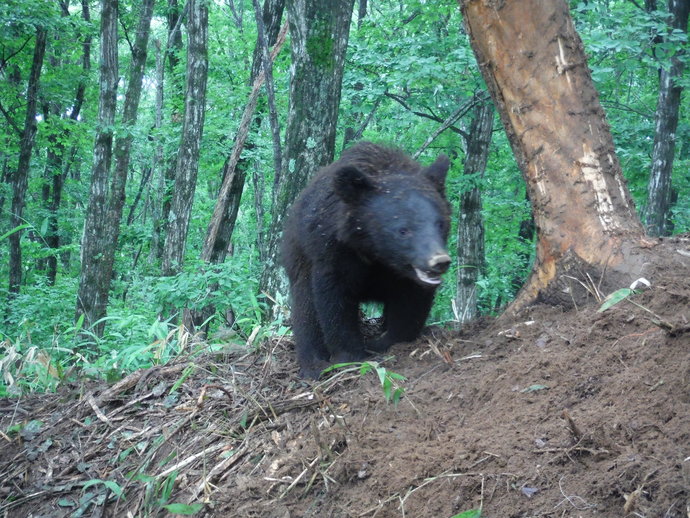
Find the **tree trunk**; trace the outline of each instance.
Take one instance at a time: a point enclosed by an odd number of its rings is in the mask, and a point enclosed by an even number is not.
[[[99,309],[103,313],[97,318],[105,317],[113,273],[114,260],[119,237],[122,215],[126,194],[125,188],[128,174],[133,136],[132,132],[137,120],[137,114],[141,97],[142,85],[147,56],[148,42],[153,11],[155,0],[144,0],[140,6],[140,16],[132,49],[132,56],[127,89],[124,100],[121,123],[122,129],[115,142],[114,153],[114,168],[110,186],[108,203],[105,216],[103,245],[100,252],[102,258],[99,264],[101,270],[99,276],[103,279],[99,286],[102,291],[98,298],[102,303]]]
[[[46,170],[45,168],[44,200],[45,208],[48,214],[48,230],[44,240],[52,252],[46,259],[46,276],[48,284],[52,286],[56,281],[58,261],[57,251],[61,244],[60,239],[58,213],[62,200],[62,192],[67,173],[66,160],[66,148],[65,144],[71,131],[64,128],[59,137],[53,133],[48,137],[50,145],[47,151]],[[92,34],[88,33],[84,37],[84,41],[82,45],[82,67],[84,75],[79,82],[75,94],[74,100],[70,107],[69,118],[74,124],[78,123],[85,96],[88,71],[90,71]],[[51,111],[51,116],[58,117],[64,116],[65,111],[64,106],[53,106],[52,110],[48,107],[43,110],[46,122]],[[88,0],[82,0],[82,18],[90,24],[90,13]]]
[[[679,50],[671,59],[670,67],[662,67],[660,71],[660,82],[655,121],[655,133],[648,190],[648,201],[645,213],[645,220],[648,234],[656,236],[670,235],[670,213],[672,194],[672,172],[682,91],[682,87],[678,82],[682,76],[684,65],[682,58],[683,51]],[[669,11],[673,17],[671,28],[687,33],[690,4],[690,0],[669,0]]]
[[[208,8],[206,0],[190,0],[187,28],[188,32],[187,70],[186,81],[185,106],[182,134],[177,158],[174,191],[171,203],[163,257],[162,270],[163,275],[169,276],[177,274],[183,265],[188,227],[197,179],[199,155],[204,123],[206,90],[208,71],[207,42],[208,36]]]
[[[183,44],[181,25],[189,9],[189,4],[185,3],[184,8],[180,8],[177,0],[168,0],[167,18],[168,36],[163,59],[167,59],[172,95],[172,99],[169,103],[172,107],[171,126],[177,128],[183,117],[175,107],[183,103],[184,90],[176,72],[179,65]],[[153,240],[157,247],[154,251],[155,255],[158,259],[163,259],[165,238],[168,232],[168,226],[177,165],[177,154],[172,154],[165,166],[161,183],[163,187],[160,198],[160,216],[154,223],[154,230],[157,234]],[[163,75],[161,75],[160,87],[161,97],[163,90]]]
[[[461,5],[470,41],[483,75],[500,115],[532,201],[538,238],[536,259],[531,276],[509,309],[515,311],[537,300],[568,304],[587,298],[589,292],[597,289],[597,285],[584,287],[579,283],[611,283],[617,287],[640,268],[640,256],[631,255],[631,248],[645,235],[636,214],[615,153],[611,134],[588,68],[582,43],[574,29],[566,0],[514,0],[510,2],[497,2],[493,0],[465,0]]]
[[[485,101],[475,107],[467,142],[467,150],[463,174],[476,180],[474,186],[460,195],[460,212],[458,221],[457,242],[458,266],[456,303],[458,323],[465,323],[478,316],[476,285],[479,274],[484,268],[485,259],[484,232],[482,213],[481,189],[478,185],[485,173],[493,126],[494,109],[491,101]]]
[[[36,118],[39,81],[45,52],[47,35],[45,28],[37,27],[36,32],[33,59],[27,86],[26,97],[27,101],[24,127],[22,131],[18,163],[12,179],[12,188],[13,192],[10,225],[10,229],[18,228],[23,222],[23,216],[31,157],[37,126]],[[21,230],[13,233],[9,236],[10,257],[9,262],[9,291],[10,295],[19,293],[22,279]]]
[[[262,9],[262,17],[266,41],[268,46],[271,47],[275,45],[281,30],[281,24],[286,0],[265,0]],[[252,66],[249,84],[252,85],[262,70],[263,50],[257,35],[257,42],[254,48]]]
[[[335,140],[344,64],[354,0],[335,0],[326,4],[315,0],[291,0],[287,3],[291,38],[292,64],[290,71],[290,97],[281,177],[274,194],[273,215],[267,243],[268,248],[261,281],[262,291],[273,297],[278,292],[287,293],[285,281],[278,268],[278,243],[284,217],[289,207],[310,178],[320,167],[332,162],[334,156]]]
[[[272,60],[270,56],[270,50],[261,11],[258,0],[253,0],[255,15],[257,26],[257,46],[261,50],[260,54],[269,114],[269,120],[273,139],[274,163],[274,171],[281,171],[282,153],[280,138],[280,128],[275,101]],[[280,179],[277,176],[275,183]]]
[[[101,335],[104,327],[104,322],[95,323],[105,314],[105,302],[100,298],[104,290],[102,285],[106,280],[101,276],[103,256],[100,251],[104,248],[105,228],[105,210],[107,199],[108,180],[110,176],[117,87],[118,79],[117,32],[117,0],[101,0],[100,59],[100,82],[98,126],[94,147],[94,156],[89,201],[86,214],[81,249],[81,269],[76,312],[77,318],[84,314],[84,328],[93,330],[96,334]]]
[[[154,195],[151,201],[152,213],[152,236],[149,255],[149,263],[153,263],[158,258],[162,257],[163,227],[163,204],[160,200],[164,199],[166,192],[166,185],[163,159],[163,145],[160,138],[157,138],[151,167],[153,177],[158,176],[158,181],[152,181]],[[154,130],[158,136],[162,127],[163,113],[164,75],[164,56],[162,51],[160,40],[156,39],[154,43],[156,50],[156,86]]]

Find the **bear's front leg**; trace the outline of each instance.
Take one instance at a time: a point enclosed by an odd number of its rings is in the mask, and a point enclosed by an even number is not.
[[[376,352],[383,352],[390,348],[393,344],[412,341],[419,337],[423,329],[433,303],[434,290],[418,286],[409,282],[402,282],[390,291],[384,302],[384,309],[383,314],[387,330],[378,338],[367,344],[367,349]]]
[[[359,301],[347,281],[347,275],[343,272],[323,269],[317,272],[312,272],[312,293],[316,311],[324,338],[325,347],[330,352],[330,362],[335,363],[341,363],[361,360],[365,357],[364,340],[359,328]]]
[[[303,273],[303,275],[294,281],[291,285],[292,313],[291,317],[297,358],[300,369],[300,376],[304,378],[318,379],[322,370],[328,366],[329,354],[325,347],[324,338],[314,304],[310,279],[308,273]]]

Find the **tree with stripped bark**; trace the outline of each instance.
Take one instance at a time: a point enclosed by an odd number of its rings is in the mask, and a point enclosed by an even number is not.
[[[639,275],[643,267],[644,254],[637,253],[640,246],[648,246],[640,220],[636,213],[622,173],[606,118],[593,83],[582,43],[573,25],[567,2],[563,0],[518,0],[511,2],[496,2],[492,0],[464,0],[461,5],[472,48],[499,113],[528,189],[537,230],[537,254],[531,275],[509,310],[516,311],[537,300],[569,304],[588,297],[591,291],[617,287]]]

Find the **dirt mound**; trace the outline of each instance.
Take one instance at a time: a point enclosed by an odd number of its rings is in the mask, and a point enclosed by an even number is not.
[[[198,356],[169,366],[139,372],[112,386],[65,387],[57,394],[0,401],[0,513],[6,516],[163,516],[186,509],[168,504],[204,504],[195,516],[272,517],[449,517],[480,506],[487,517],[689,517],[690,509],[690,242],[677,237],[664,245],[666,252],[650,268],[651,287],[598,314],[596,304],[570,311],[549,307],[532,307],[513,321],[482,321],[456,335],[436,329],[418,343],[396,346],[382,366],[406,377],[404,394],[397,405],[387,402],[377,373],[343,372],[313,387],[298,380],[291,346],[286,339],[272,340],[256,352]]]

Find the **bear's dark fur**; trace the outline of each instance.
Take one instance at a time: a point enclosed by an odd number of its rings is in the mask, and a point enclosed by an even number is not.
[[[444,185],[449,163],[446,155],[441,155],[431,166],[424,168],[398,150],[362,142],[345,151],[339,160],[320,170],[296,201],[285,224],[282,245],[282,259],[289,278],[292,304],[292,322],[301,376],[315,378],[331,363],[361,360],[368,351],[384,351],[394,343],[413,340],[419,336],[431,307],[435,291],[450,263],[446,248],[449,225],[449,206],[445,196]],[[384,332],[380,337],[365,342],[359,326],[359,306],[364,301],[383,302]]]

